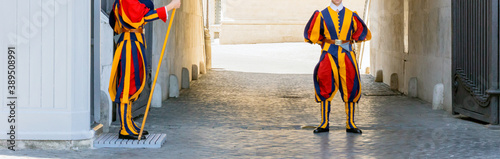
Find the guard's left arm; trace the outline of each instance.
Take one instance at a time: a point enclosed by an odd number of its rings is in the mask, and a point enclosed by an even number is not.
[[[157,8],[154,10],[150,10],[144,17],[145,22],[149,22],[160,19],[164,22],[168,19],[168,15],[166,6],[158,8]]]
[[[354,13],[353,19],[354,25],[354,32],[352,35],[352,40],[354,40],[358,42],[365,41],[367,41],[371,39],[371,33],[370,31],[364,22],[358,15],[357,13]]]
[[[144,21],[146,22],[150,22],[155,20],[160,19],[165,23],[168,18],[168,11],[181,7],[181,1],[179,0],[172,0],[169,4],[163,7],[157,8],[153,10],[151,10],[144,15]]]

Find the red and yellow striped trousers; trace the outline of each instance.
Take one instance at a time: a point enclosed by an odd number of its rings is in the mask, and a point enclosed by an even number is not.
[[[331,49],[338,51],[334,53],[323,51],[320,60],[315,69],[314,74],[314,81],[316,97],[316,101],[321,103],[321,121],[320,128],[329,128],[329,115],[331,103],[332,100],[337,91],[340,90],[342,100],[345,102],[345,109],[347,117],[346,120],[346,128],[357,128],[354,122],[355,107],[361,96],[361,83],[357,64],[355,59],[355,55],[353,51],[348,52],[337,45],[338,49]]]

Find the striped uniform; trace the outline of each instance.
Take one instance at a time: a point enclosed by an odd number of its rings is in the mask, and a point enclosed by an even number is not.
[[[143,53],[145,50],[145,41],[143,33],[129,32],[126,30],[135,29],[142,29],[145,24],[155,20],[160,19],[166,22],[167,18],[166,8],[162,7],[155,9],[153,3],[149,0],[115,0],[110,18],[110,24],[111,26],[117,34],[121,34],[117,44],[117,48],[114,55],[109,86],[109,92],[112,100],[116,103],[120,103],[119,113],[121,125],[120,134],[125,135],[138,135],[140,128],[133,122],[131,113],[132,109],[132,102],[136,100],[144,88],[146,80],[146,62]]]
[[[316,10],[306,26],[304,33],[305,41],[314,44],[319,44],[322,48],[322,53],[319,62],[315,68],[314,73],[314,81],[316,97],[316,101],[321,103],[322,120],[319,128],[329,128],[329,116],[331,101],[338,89],[340,91],[342,99],[345,103],[347,119],[346,124],[346,128],[357,128],[354,122],[354,118],[355,104],[359,101],[361,94],[361,85],[358,67],[351,44],[346,48],[325,42],[326,39],[335,40],[354,41],[363,41],[371,39],[371,34],[365,23],[359,17],[357,13],[351,11],[345,7],[339,12],[334,11],[330,6],[320,12]]]

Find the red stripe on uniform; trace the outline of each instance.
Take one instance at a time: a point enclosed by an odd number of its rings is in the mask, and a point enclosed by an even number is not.
[[[345,56],[345,61],[346,73],[346,77],[347,93],[346,91],[349,100],[352,90],[353,90],[354,82],[358,82],[354,80],[357,72],[356,71],[353,64],[354,64],[349,58],[348,56]]]
[[[329,60],[328,55],[325,55],[325,56],[319,65],[317,74],[318,78],[318,82],[320,87],[320,95],[325,98],[330,98],[330,93],[332,93],[332,86],[334,79],[332,79],[333,77],[333,73],[330,58]]]
[[[138,60],[140,72],[139,72],[141,84],[142,85],[143,80],[145,80],[143,76],[144,76],[144,70],[143,63],[144,59],[142,58],[140,53],[139,52],[138,50],[137,53],[139,55],[137,55],[139,59]],[[138,49],[140,49],[139,47]]]
[[[130,80],[129,91],[129,96],[131,96],[135,94],[135,93],[138,89],[137,87],[136,89],[135,74],[136,69],[135,71],[134,61],[133,63],[132,58],[134,57],[130,56],[131,61],[130,64],[131,62],[130,75],[130,79],[127,80]]]
[[[308,32],[308,37],[310,37],[310,35],[314,26],[316,19],[319,13],[320,12],[315,12],[313,20],[311,22]]]

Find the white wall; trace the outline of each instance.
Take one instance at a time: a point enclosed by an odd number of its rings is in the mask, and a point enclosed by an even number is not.
[[[16,139],[37,140],[72,140],[87,139],[93,137],[90,128],[90,27],[90,1],[56,0],[17,0],[15,1],[4,1],[0,8],[0,17],[4,24],[0,26],[0,47],[4,53],[0,55],[0,66],[5,66],[0,68],[0,84],[1,88],[0,99],[2,105],[0,114],[4,119],[7,117],[6,96],[7,85],[6,80],[6,52],[8,46],[15,46],[17,50],[17,86],[18,106],[16,114],[17,128]],[[6,134],[8,127],[6,120],[1,120],[0,125],[0,133]],[[0,135],[0,139],[6,139],[6,135]]]
[[[222,44],[262,43],[281,42],[303,42],[303,32],[306,24],[315,10],[321,11],[330,5],[331,0],[271,0],[222,0],[222,12],[223,18],[221,23],[220,42]],[[356,11],[362,16],[363,15],[365,0],[344,0],[344,5],[351,10]]]
[[[188,81],[191,81],[192,67],[193,63],[199,67],[201,62],[205,63],[204,48],[204,35],[203,24],[202,1],[198,0],[183,0],[181,9],[177,9],[170,34],[160,70],[157,83],[161,89],[162,101],[166,100],[169,94],[168,90],[169,86],[169,75],[175,75],[178,79],[178,85],[180,89],[182,78],[182,68],[187,68],[190,73]],[[170,19],[168,19],[166,23],[160,20],[153,22],[153,39],[152,43],[153,47],[152,54],[153,78],[156,71],[165,36]],[[166,5],[171,1],[155,0],[155,6],[158,7]],[[169,18],[171,18],[172,11],[169,14]],[[153,100],[159,100],[154,97]]]
[[[166,23],[160,20],[155,21],[151,24],[147,24],[149,25],[153,25],[153,39],[152,44],[153,48],[152,53],[152,77],[150,78],[154,78],[158,64],[162,48],[164,41],[165,35],[167,31],[167,25],[172,15],[169,12],[169,18]],[[161,94],[162,99],[152,99],[154,100],[158,100],[162,101],[167,99],[168,97],[168,92],[169,74],[167,62],[167,55],[164,55],[164,56],[160,70],[161,70],[157,80],[156,87],[161,88],[161,90],[155,89],[155,91],[162,91],[162,96]],[[167,1],[157,0],[154,1],[156,7],[158,7],[163,6],[168,4]],[[172,41],[169,42],[172,43]]]
[[[372,0],[370,12],[370,27],[372,32],[371,49],[371,71],[374,76],[377,70],[383,70],[383,75],[384,83],[390,84],[390,78],[392,73],[397,73],[399,81],[399,89],[401,92],[408,93],[408,83],[411,77],[416,77],[418,81],[418,97],[426,101],[432,101],[433,95],[433,89],[435,85],[440,83],[444,84],[444,101],[443,105],[446,110],[451,111],[452,102],[451,89],[451,0],[417,1],[407,0],[409,3],[409,18],[408,22],[409,30],[408,35],[409,45],[409,50],[408,54],[404,53],[404,0]]]
[[[418,2],[409,0],[409,14],[410,18],[409,25],[409,54],[407,64],[408,68],[405,79],[409,79],[411,77],[418,77],[418,97],[427,101],[432,101],[434,86],[439,83],[444,84],[444,99],[443,103],[444,109],[451,112],[452,104],[452,90],[451,85],[452,69],[451,58],[452,54],[451,49],[451,33],[451,0],[438,0]],[[408,83],[406,81],[404,88],[407,88]]]
[[[399,88],[403,88],[404,83],[408,80],[403,80],[404,56],[405,56],[403,39],[404,39],[404,0],[372,0],[371,3],[369,27],[372,33],[372,39],[370,42],[371,52],[370,50],[371,58],[370,60],[371,64],[370,71],[374,76],[377,70],[383,70],[384,83],[390,84],[390,78],[391,74],[396,73],[399,75]],[[400,91],[404,91],[404,89]]]

